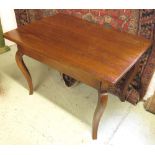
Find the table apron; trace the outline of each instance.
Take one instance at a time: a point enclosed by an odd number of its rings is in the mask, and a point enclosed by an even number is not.
[[[95,79],[95,76],[87,73],[82,70],[78,68],[75,68],[75,67],[63,64],[53,59],[50,59],[50,58],[40,54],[40,53],[30,49],[24,47],[18,46],[19,51],[23,53],[23,54],[28,56],[34,59],[38,60],[38,61],[48,65],[57,70],[74,78],[77,80],[82,82],[98,90],[100,88],[100,84],[102,81]]]

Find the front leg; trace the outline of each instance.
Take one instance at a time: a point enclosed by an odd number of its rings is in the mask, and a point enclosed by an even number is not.
[[[23,53],[19,51],[17,51],[16,54],[16,62],[19,68],[25,77],[28,83],[29,89],[29,93],[30,95],[33,94],[33,88],[31,76],[25,64],[24,65],[23,57]]]
[[[107,104],[108,97],[107,92],[106,90],[102,90],[102,86],[100,86],[100,89],[98,91],[98,101],[95,112],[94,113],[92,127],[92,137],[93,139],[97,139],[97,135],[99,123],[103,113]]]

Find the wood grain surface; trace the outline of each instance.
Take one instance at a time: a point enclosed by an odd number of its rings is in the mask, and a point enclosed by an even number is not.
[[[30,95],[33,93],[33,89],[32,80],[29,72],[25,65],[23,60],[23,56],[26,55],[51,66],[63,73],[68,75],[97,89],[98,91],[98,103],[96,109],[94,113],[92,125],[92,138],[97,140],[97,133],[100,120],[106,106],[108,98],[107,94],[109,89],[111,85],[115,85],[122,76],[123,76],[132,68],[130,76],[122,88],[122,92],[123,96],[122,101],[124,101],[126,96],[125,96],[129,83],[132,81],[138,70],[138,61],[151,45],[150,41],[140,37],[115,30],[111,29],[106,29],[98,25],[79,19],[75,17],[63,14],[57,14],[57,15],[48,17],[8,32],[4,34],[4,37],[10,40],[15,42],[18,46],[18,50],[16,54],[16,58],[17,64],[28,82]]]
[[[85,72],[91,76],[93,75],[96,79],[101,81],[104,80],[114,84],[129,70],[146,50],[150,47],[151,43],[150,41],[140,37],[130,34],[124,32],[120,33],[119,31],[110,29],[106,29],[96,24],[90,23],[86,21],[68,15],[62,14],[58,14],[54,16],[47,17],[43,19],[21,27],[11,31],[4,34],[4,37],[15,42],[19,45],[26,47],[31,50],[37,52],[39,54],[54,60],[67,66],[71,66],[76,69],[77,68]],[[74,75],[71,76],[74,77]]]

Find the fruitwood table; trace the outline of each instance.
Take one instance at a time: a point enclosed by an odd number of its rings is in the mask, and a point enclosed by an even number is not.
[[[32,94],[33,90],[32,80],[29,72],[24,63],[23,59],[23,55],[26,55],[39,61],[49,65],[57,70],[70,76],[97,89],[98,91],[98,103],[96,109],[94,113],[92,127],[92,138],[95,139],[97,138],[97,133],[99,122],[104,110],[107,103],[108,97],[109,88],[113,86],[130,70],[131,72],[122,89],[122,94],[124,94],[122,101],[124,101],[126,92],[129,84],[134,77],[137,72],[137,69],[139,64],[139,60],[144,53],[150,48],[152,44],[149,40],[130,34],[110,29],[106,29],[101,26],[69,15],[61,14],[56,14],[58,15],[51,16],[24,26],[22,26],[14,30],[8,32],[4,34],[4,37],[10,40],[15,42],[18,46],[18,50],[16,54],[16,61],[18,66],[27,80],[29,88],[29,93]]]

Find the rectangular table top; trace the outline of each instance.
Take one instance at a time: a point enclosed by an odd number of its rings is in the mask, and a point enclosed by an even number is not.
[[[151,41],[145,39],[141,37],[123,32],[120,32],[116,30],[104,28],[101,26],[69,15],[61,14],[57,14],[57,15],[46,17],[38,21],[33,22],[30,24],[22,26],[14,30],[8,32],[4,34],[4,37],[12,41],[13,41],[19,45],[24,46],[32,50],[34,50],[40,54],[56,61],[64,63],[69,66],[75,67],[80,69],[90,74],[100,80],[104,80],[108,81],[113,84],[117,82],[137,61],[151,45]]]

